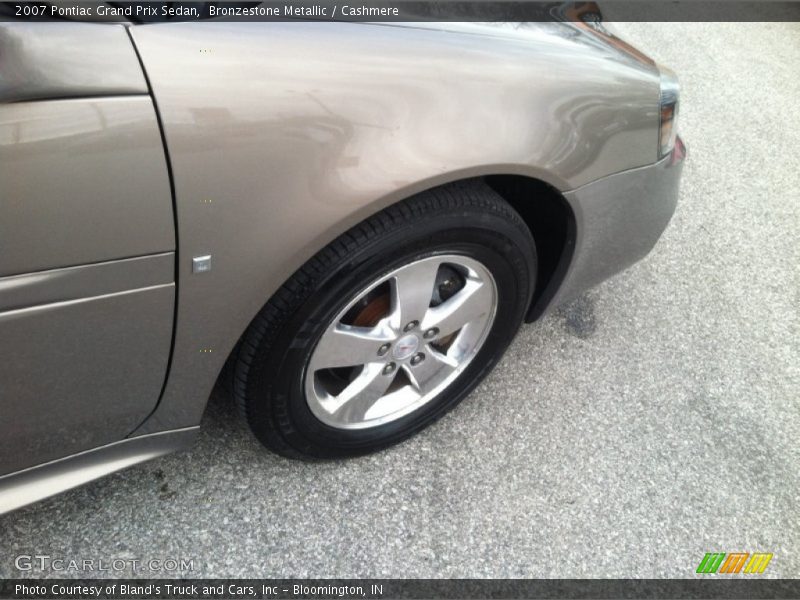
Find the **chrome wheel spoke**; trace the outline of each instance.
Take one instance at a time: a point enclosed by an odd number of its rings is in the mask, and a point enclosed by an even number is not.
[[[430,305],[440,261],[428,259],[414,263],[398,271],[392,279],[392,324],[397,327],[403,327],[414,320],[421,323]]]
[[[443,383],[455,372],[459,365],[458,361],[436,351],[428,346],[425,350],[425,359],[417,365],[402,365],[407,374],[412,384],[419,394],[424,396],[436,390],[437,387]]]
[[[357,327],[336,323],[325,332],[317,344],[312,361],[310,365],[310,370],[327,369],[361,365],[378,360],[378,350],[384,343],[391,342],[394,338],[393,334],[381,324],[373,328]]]
[[[488,284],[476,279],[468,279],[464,287],[453,296],[441,304],[429,309],[422,323],[423,331],[435,328],[439,330],[437,336],[439,338],[445,337],[458,330],[468,323],[482,318],[487,320],[493,310],[494,292]]]
[[[384,394],[394,379],[394,374],[390,375],[383,374],[383,364],[372,363],[364,366],[363,372],[335,398],[335,407],[332,413],[335,418],[351,422],[363,421],[366,417],[369,410]]]

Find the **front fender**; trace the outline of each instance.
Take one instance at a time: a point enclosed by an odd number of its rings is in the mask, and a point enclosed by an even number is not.
[[[457,30],[354,23],[211,23],[148,24],[130,29],[154,93],[170,155],[175,187],[179,246],[178,315],[172,368],[161,404],[139,433],[198,424],[206,399],[229,352],[259,309],[297,268],[347,228],[388,205],[421,190],[457,179],[495,173],[527,175],[565,192],[609,174],[656,161],[658,78],[656,71],[634,61],[620,60],[609,47],[590,43],[565,24],[540,24],[524,34],[490,34],[472,27]],[[212,254],[212,271],[192,274],[191,257]]]

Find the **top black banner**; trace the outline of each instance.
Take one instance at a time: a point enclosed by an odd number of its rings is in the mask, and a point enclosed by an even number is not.
[[[256,2],[123,2],[91,0],[59,0],[48,2],[0,2],[0,21],[117,21],[126,23],[141,24],[169,21],[247,22],[284,21],[301,20],[359,22],[440,22],[459,21],[492,22],[581,21],[585,23],[639,21],[667,22],[671,21],[692,22],[800,21],[800,0],[775,1],[771,0],[611,0],[595,2],[569,2],[454,0],[421,1],[417,0],[293,0]]]

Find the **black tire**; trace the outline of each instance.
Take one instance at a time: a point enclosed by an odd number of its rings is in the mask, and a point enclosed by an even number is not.
[[[466,181],[425,192],[383,210],[346,232],[312,258],[288,280],[259,313],[240,342],[234,365],[233,391],[238,405],[257,438],[272,451],[294,458],[330,458],[360,455],[392,445],[420,431],[456,405],[490,372],[516,334],[530,303],[536,280],[536,249],[529,230],[513,208],[482,181]],[[303,383],[304,370],[321,332],[360,287],[382,274],[420,257],[445,253],[466,255],[480,261],[492,273],[498,290],[496,317],[483,345],[463,373],[435,398],[404,417],[376,427],[352,430],[331,427],[316,419],[306,401]]]

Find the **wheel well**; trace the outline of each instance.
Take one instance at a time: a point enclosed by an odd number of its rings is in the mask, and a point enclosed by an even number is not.
[[[538,257],[538,277],[533,299],[525,321],[529,322],[534,321],[541,315],[559,287],[571,260],[575,244],[576,226],[574,212],[559,191],[543,181],[519,175],[489,175],[484,178],[487,184],[507,201],[520,215],[530,230],[534,238]]]
[[[518,212],[533,235],[538,257],[537,281],[530,307],[526,317],[528,323],[539,318],[559,287],[571,260],[575,242],[575,218],[571,208],[559,191],[543,181],[519,175],[487,175],[482,179]],[[241,341],[241,337],[228,357],[218,379],[228,390],[232,389],[233,377],[233,363]]]

